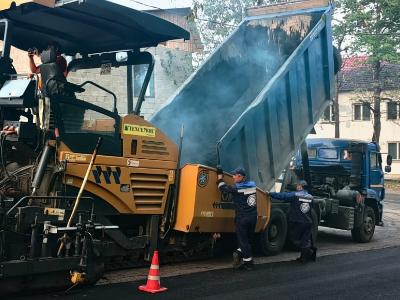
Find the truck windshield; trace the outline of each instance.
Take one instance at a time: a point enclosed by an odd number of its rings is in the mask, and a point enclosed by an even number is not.
[[[328,159],[337,159],[338,157],[338,153],[337,149],[333,148],[320,148],[318,152],[318,156],[319,158]]]

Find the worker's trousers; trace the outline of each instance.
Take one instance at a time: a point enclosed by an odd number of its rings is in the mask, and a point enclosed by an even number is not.
[[[251,242],[253,238],[256,224],[257,220],[257,215],[247,215],[245,216],[237,216],[235,220],[236,229],[236,233],[238,242],[239,249],[241,250],[242,258],[247,259],[252,258]]]
[[[305,248],[309,248],[313,245],[311,240],[312,236],[312,224],[310,223],[290,222],[289,227],[289,229],[292,241],[295,241],[299,243],[300,248],[304,249]]]

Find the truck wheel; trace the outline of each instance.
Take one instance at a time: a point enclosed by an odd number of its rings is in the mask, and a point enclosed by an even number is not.
[[[366,243],[370,241],[371,240],[374,233],[375,227],[375,216],[374,211],[371,207],[367,206],[365,206],[364,216],[363,223],[361,227],[355,228],[351,231],[352,237],[354,241],[362,243]]]
[[[275,255],[279,253],[282,249],[285,243],[286,238],[287,234],[287,223],[286,214],[280,208],[276,208],[271,210],[271,217],[268,225],[265,230],[261,234],[261,250],[264,255]]]

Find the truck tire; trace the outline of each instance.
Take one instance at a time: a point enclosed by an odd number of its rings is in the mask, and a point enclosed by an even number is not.
[[[375,227],[375,216],[374,211],[371,207],[367,206],[365,206],[364,216],[363,223],[361,227],[354,228],[351,232],[353,240],[360,243],[366,243],[370,241],[371,240],[374,233]]]
[[[278,208],[274,208],[271,212],[271,217],[269,223],[266,228],[261,234],[260,240],[261,242],[261,250],[262,254],[267,255],[275,255],[282,251],[286,240],[287,232],[287,219],[285,214],[282,209]]]

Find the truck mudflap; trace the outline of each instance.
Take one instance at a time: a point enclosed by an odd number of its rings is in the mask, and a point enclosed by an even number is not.
[[[363,224],[364,215],[365,209],[365,205],[363,204],[356,204],[354,208],[354,228],[361,227]]]

